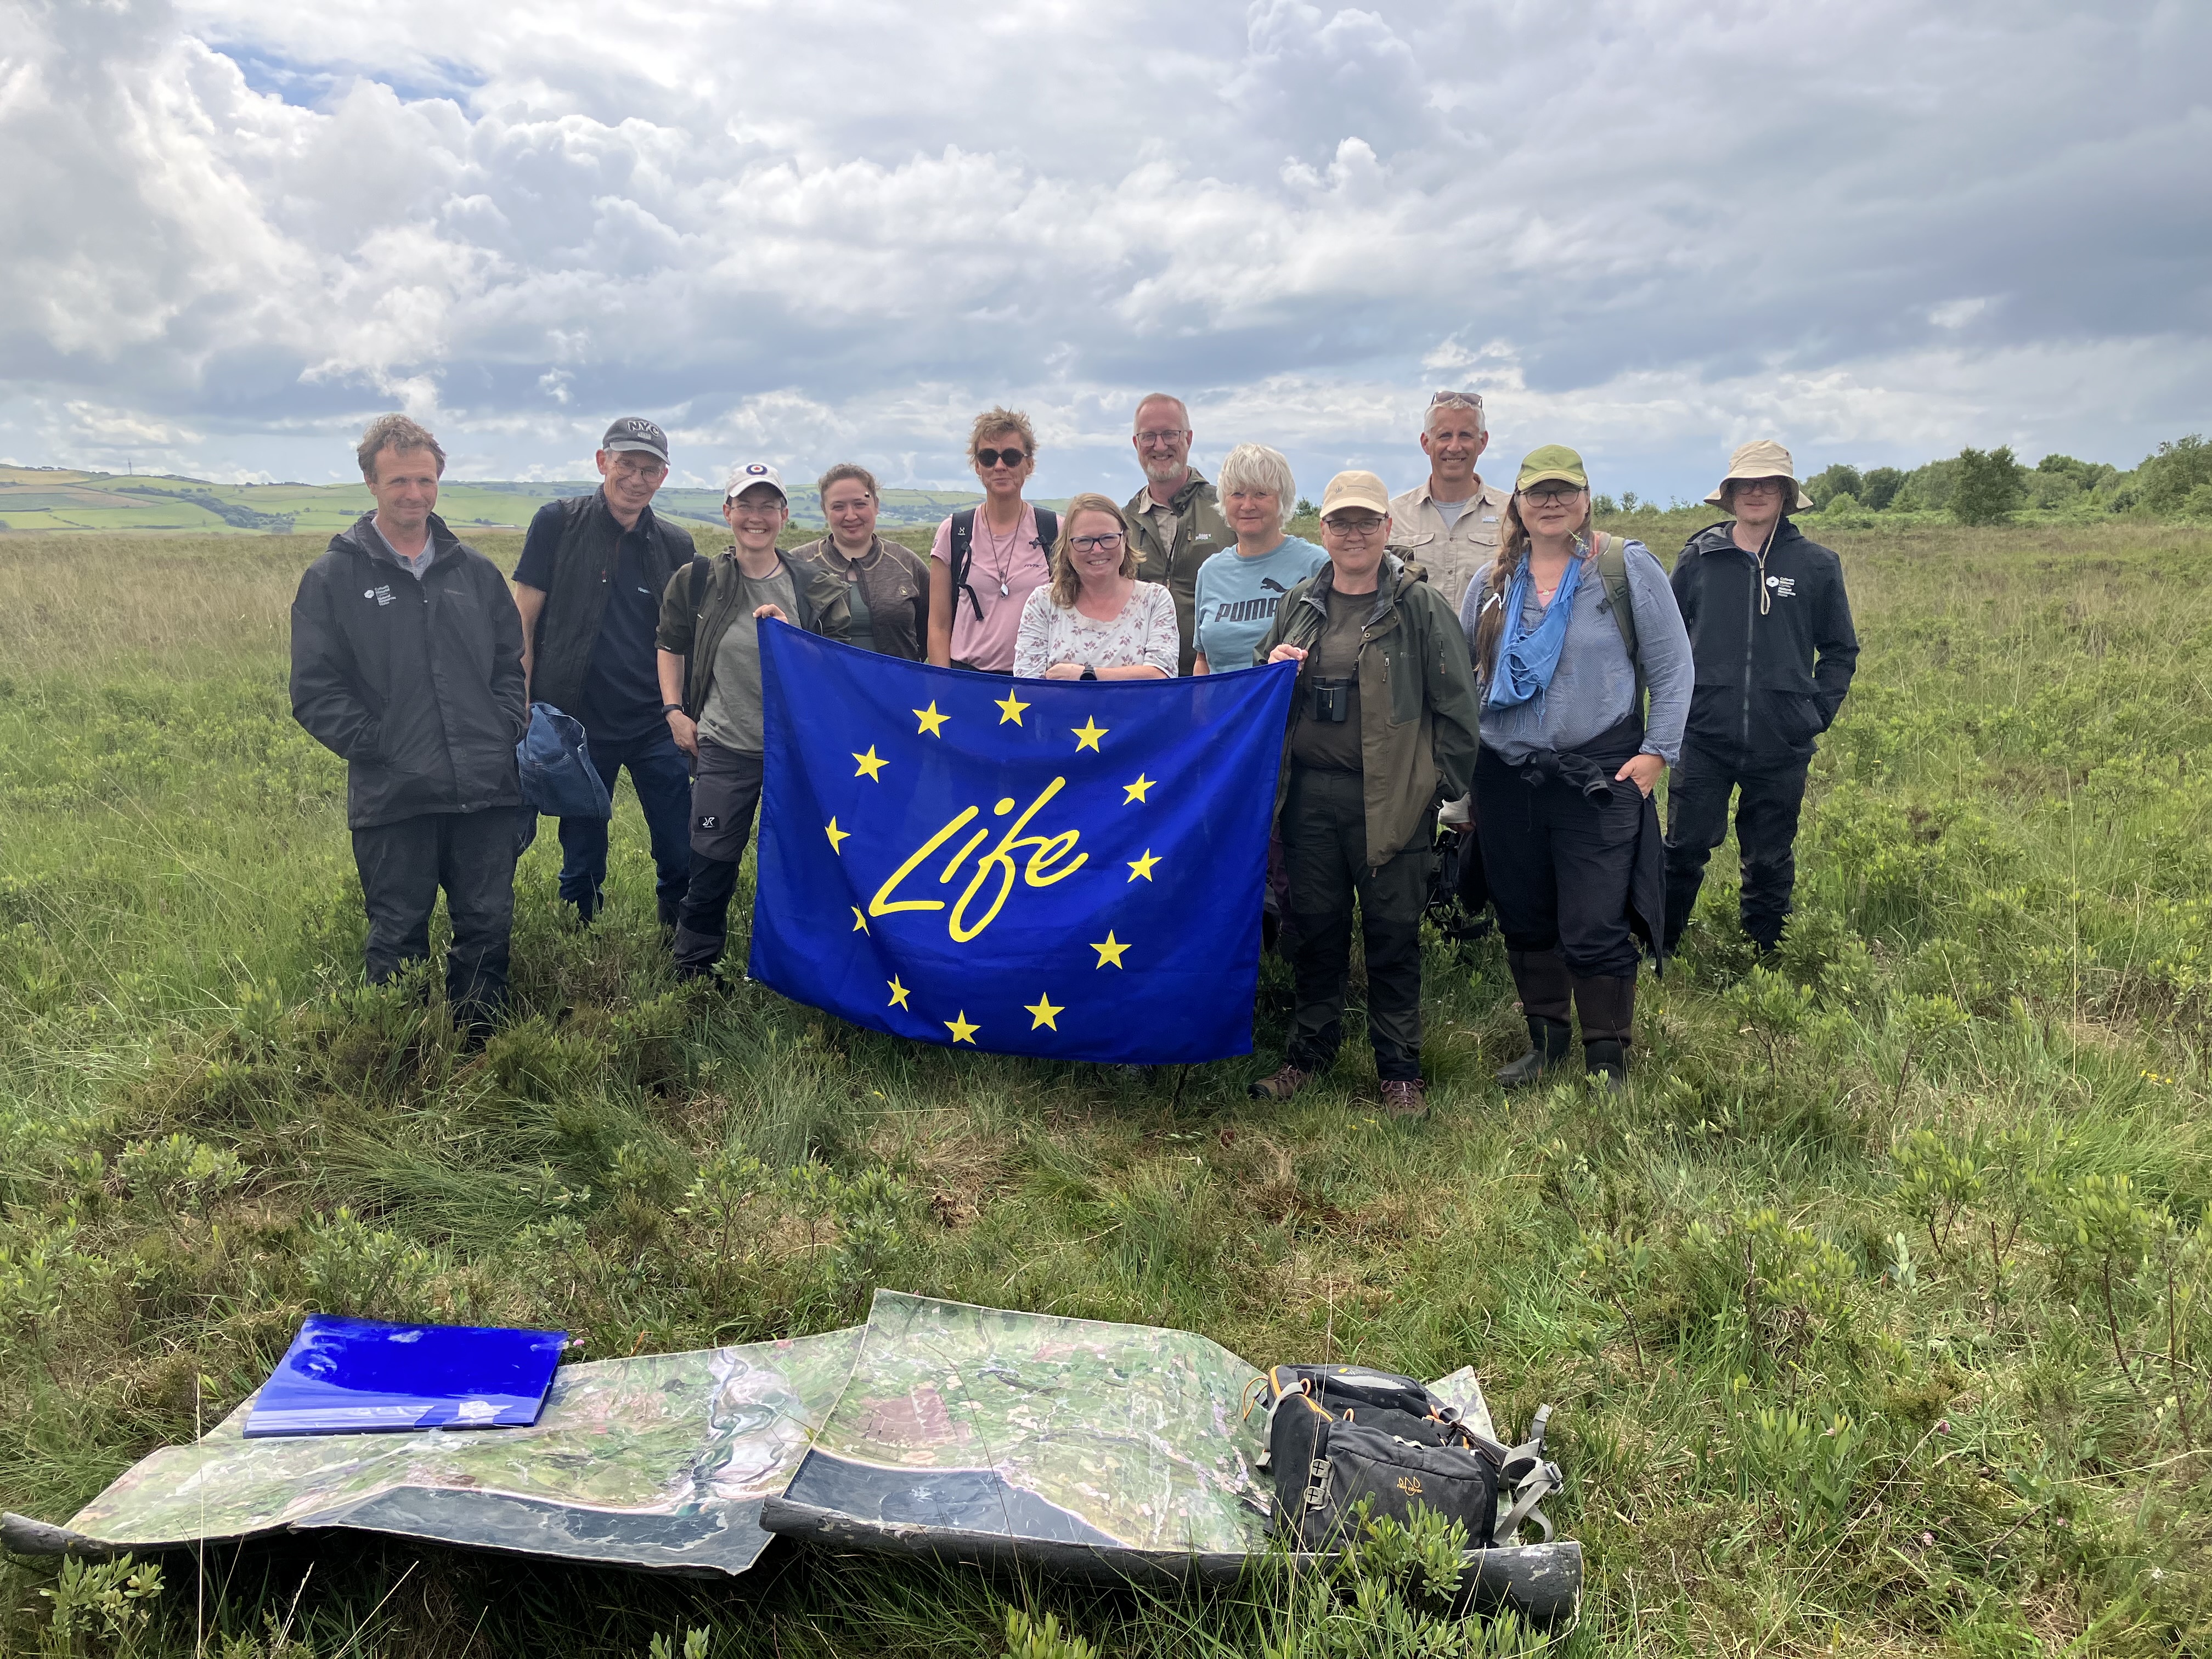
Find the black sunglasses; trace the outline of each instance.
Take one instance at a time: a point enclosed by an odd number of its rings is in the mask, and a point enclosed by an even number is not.
[[[1018,448],[997,449],[986,448],[976,451],[975,462],[979,468],[989,469],[1003,464],[1011,468],[1019,467],[1028,458],[1026,453]]]

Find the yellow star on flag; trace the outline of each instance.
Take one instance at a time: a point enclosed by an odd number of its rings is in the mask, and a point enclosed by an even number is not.
[[[909,990],[902,985],[897,977],[894,976],[887,984],[891,994],[888,1006],[907,1008]]]
[[[878,757],[872,744],[865,753],[854,753],[852,757],[859,765],[854,776],[866,775],[871,781],[879,781],[880,771],[887,762]]]
[[[927,709],[910,709],[919,720],[918,733],[941,737],[941,728],[949,717],[939,712],[933,699]]]
[[[1154,785],[1154,781],[1140,774],[1139,780],[1125,787],[1125,804],[1137,803],[1148,804],[1146,793]]]
[[[858,907],[851,907],[854,920],[854,931],[859,931],[865,934],[869,932],[864,915]]]
[[[1139,878],[1151,881],[1152,867],[1160,860],[1147,848],[1139,860],[1128,862],[1132,873],[1127,879],[1132,882]]]
[[[1012,723],[1018,726],[1022,725],[1021,714],[1030,704],[1020,700],[1016,692],[1010,692],[1006,698],[996,701],[996,706],[1001,709],[1001,724]]]
[[[1047,1028],[1057,1030],[1055,1018],[1058,1013],[1066,1011],[1064,1006],[1056,1006],[1051,1004],[1048,995],[1041,993],[1038,1004],[1025,1006],[1024,1011],[1032,1013],[1034,1018],[1032,1029]]]
[[[951,1033],[953,1042],[967,1042],[973,1046],[973,1035],[981,1027],[966,1021],[963,1009],[957,1013],[954,1021],[944,1023]]]
[[[1090,947],[1099,952],[1099,960],[1096,966],[1101,969],[1109,963],[1118,969],[1125,966],[1121,958],[1129,946],[1127,943],[1117,941],[1110,927],[1108,939],[1102,943],[1093,942]]]
[[[837,826],[834,817],[825,827],[825,831],[836,853],[842,856],[842,841],[849,837],[851,832],[842,831]]]
[[[1087,717],[1085,726],[1081,728],[1071,728],[1073,734],[1078,738],[1078,752],[1086,748],[1099,752],[1099,740],[1110,728],[1097,727],[1093,719]]]

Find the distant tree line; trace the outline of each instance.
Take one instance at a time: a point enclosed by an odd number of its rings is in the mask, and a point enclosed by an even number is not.
[[[1879,513],[1942,512],[1965,524],[2001,523],[2024,508],[2084,517],[2100,514],[2134,514],[2162,518],[2212,519],[2212,446],[2197,434],[2160,445],[2130,471],[2057,453],[2044,456],[2032,469],[2019,463],[2008,446],[1986,451],[1972,448],[1909,471],[1887,466],[1863,470],[1846,464],[1832,464],[1806,481],[1820,514],[1832,519]]]

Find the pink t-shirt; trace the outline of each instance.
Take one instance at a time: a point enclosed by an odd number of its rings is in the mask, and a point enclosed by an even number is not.
[[[1030,593],[1049,581],[1051,551],[1040,544],[1034,508],[1025,502],[1021,520],[1009,539],[993,533],[980,506],[977,509],[968,573],[969,583],[983,611],[980,623],[966,593],[955,590],[950,657],[979,669],[1006,672],[1013,667],[1017,638],[1024,608]],[[951,519],[948,517],[939,527],[929,556],[950,573]],[[949,581],[949,573],[934,578]]]

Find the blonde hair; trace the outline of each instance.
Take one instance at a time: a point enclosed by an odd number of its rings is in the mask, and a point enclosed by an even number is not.
[[[1504,628],[1506,595],[1526,556],[1529,538],[1518,510],[1520,495],[1517,489],[1509,500],[1502,521],[1498,555],[1492,565],[1472,644],[1474,665],[1486,684],[1494,672],[1498,642]],[[1591,514],[1587,488],[1585,514],[1577,531],[1589,526]]]
[[[1297,495],[1293,474],[1286,458],[1279,451],[1267,446],[1247,442],[1234,447],[1223,459],[1217,481],[1217,494],[1224,498],[1236,488],[1275,494],[1278,499],[1279,530],[1286,532],[1295,514]]]
[[[1037,453],[1037,442],[1029,418],[1024,412],[995,405],[976,417],[972,424],[967,453],[972,466],[986,439],[1007,432],[1018,433],[1021,436],[1025,453],[1033,461]]]
[[[1127,520],[1120,505],[1103,495],[1085,492],[1072,497],[1060,518],[1060,532],[1052,554],[1051,600],[1061,609],[1073,608],[1081,588],[1081,579],[1072,561],[1072,527],[1077,514],[1086,512],[1103,513],[1113,518],[1122,534],[1122,557],[1119,574],[1133,577],[1137,570],[1137,560]]]

